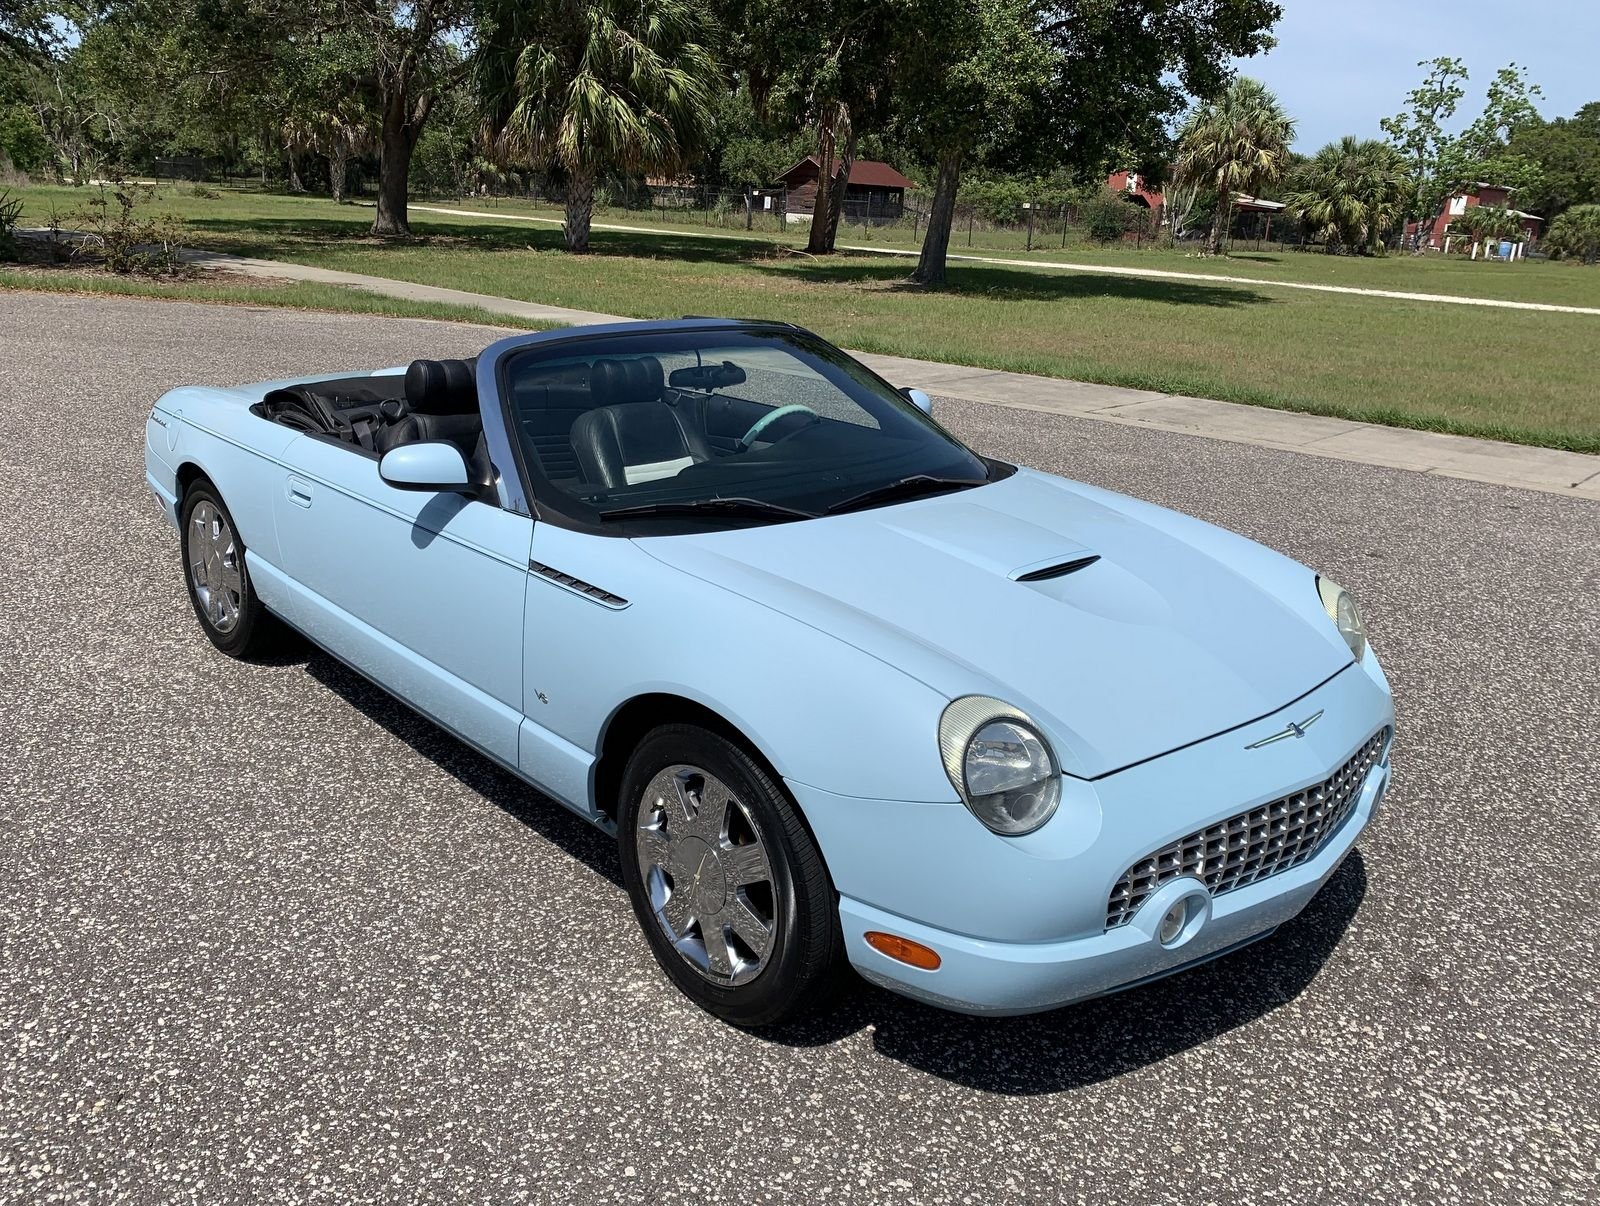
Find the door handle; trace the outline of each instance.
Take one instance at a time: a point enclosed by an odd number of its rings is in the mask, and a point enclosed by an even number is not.
[[[288,477],[287,486],[287,494],[290,501],[304,508],[309,508],[312,504],[312,483],[304,478],[292,474]]]

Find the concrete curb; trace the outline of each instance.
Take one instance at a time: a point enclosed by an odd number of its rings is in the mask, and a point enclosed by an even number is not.
[[[1225,402],[891,356],[854,353],[897,386],[922,388],[930,394],[1022,410],[1039,411],[1298,452],[1312,455],[1600,501],[1600,456],[1390,427]],[[565,308],[304,265],[208,253],[193,253],[189,258],[201,267],[234,271],[248,275],[330,283],[409,300],[460,305],[557,325],[590,325],[634,320],[625,317]]]

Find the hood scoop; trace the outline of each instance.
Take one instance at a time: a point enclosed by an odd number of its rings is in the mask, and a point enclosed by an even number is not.
[[[1045,563],[1022,567],[1014,571],[1008,576],[1014,581],[1030,583],[1056,579],[1075,573],[1092,565],[1101,559],[1099,554],[1090,554],[1074,555],[1066,559],[1054,559]]]

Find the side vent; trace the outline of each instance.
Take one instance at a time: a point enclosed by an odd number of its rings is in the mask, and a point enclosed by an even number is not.
[[[1017,576],[1015,580],[1021,582],[1035,582],[1058,578],[1072,574],[1089,566],[1101,559],[1097,553],[1074,558],[1058,563],[1035,568]]]
[[[529,565],[530,572],[550,582],[598,604],[617,610],[630,606],[628,600],[589,583],[539,562],[530,560]]]

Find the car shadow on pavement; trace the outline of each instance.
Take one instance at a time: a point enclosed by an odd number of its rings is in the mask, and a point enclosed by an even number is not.
[[[803,1046],[825,1043],[870,1026],[876,1052],[925,1072],[971,1087],[1014,1096],[1061,1092],[1105,1081],[1163,1060],[1262,1017],[1299,996],[1317,976],[1355,916],[1366,893],[1367,875],[1360,851],[1353,851],[1308,907],[1269,938],[1204,965],[1143,986],[1042,1014],[1011,1018],[978,1018],[946,1012],[864,985],[823,1019],[763,1033],[768,1041]]]
[[[615,839],[582,819],[395,698],[363,676],[322,651],[308,649],[302,654],[306,671],[319,682],[440,768],[622,890]]]
[[[1314,980],[1357,913],[1368,885],[1360,850],[1354,851],[1305,910],[1270,938],[1189,971],[1130,990],[1039,1015],[1013,1018],[983,1018],[954,1014],[903,998],[850,976],[838,999],[820,1012],[795,1023],[751,1033],[764,1042],[793,1047],[823,1047],[870,1028],[877,1053],[927,1073],[974,1088],[1015,1096],[1055,1093],[1101,1082],[1168,1058],[1264,1016],[1299,996]],[[308,650],[302,655],[307,673],[415,750],[621,890],[615,841],[325,653]]]

